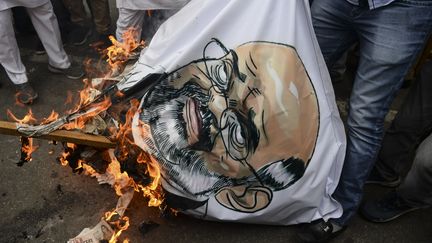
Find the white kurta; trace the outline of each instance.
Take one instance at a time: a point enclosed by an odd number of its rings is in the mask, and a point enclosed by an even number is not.
[[[165,9],[175,9],[183,7],[189,0],[118,0],[116,1],[117,7],[118,8],[122,8],[138,10],[144,10]]]
[[[116,36],[117,40],[122,41],[122,36],[129,28],[133,28],[136,30],[137,40],[141,37],[142,28],[143,28],[144,17],[146,13],[145,10],[168,9],[179,9],[188,3],[190,0],[116,0],[119,16],[116,23]]]
[[[1,0],[0,3],[0,11],[14,7],[20,6],[28,8],[32,8],[40,6],[50,1],[48,0]]]
[[[308,0],[193,0],[176,14],[165,22],[154,36],[147,50],[143,52],[135,66],[122,82],[117,85],[120,90],[126,90],[135,85],[155,73],[167,73],[169,77],[156,84],[163,86],[151,89],[141,102],[152,107],[149,100],[156,100],[155,109],[143,108],[141,113],[135,117],[133,129],[134,140],[137,145],[154,156],[160,164],[163,176],[162,185],[169,192],[194,201],[205,202],[205,205],[185,211],[200,218],[214,220],[284,225],[308,222],[321,218],[327,219],[340,217],[342,209],[339,203],[331,197],[338,183],[343,164],[346,144],[343,125],[339,116],[329,75],[312,27]],[[319,122],[314,150],[306,169],[299,179],[289,186],[271,191],[253,191],[257,185],[269,185],[275,181],[282,185],[293,178],[285,175],[284,168],[271,167],[277,163],[273,163],[267,168],[274,168],[265,172],[273,175],[273,180],[262,180],[258,184],[250,177],[253,184],[246,189],[257,195],[272,195],[270,203],[251,213],[244,206],[237,207],[242,203],[248,205],[249,201],[240,200],[242,196],[249,196],[239,191],[235,194],[226,194],[227,198],[237,198],[236,204],[229,205],[216,195],[230,187],[230,181],[221,175],[224,169],[230,169],[212,162],[200,164],[194,160],[183,161],[181,156],[187,148],[188,141],[182,142],[186,138],[178,131],[184,131],[188,134],[200,134],[200,113],[195,113],[203,104],[196,101],[197,97],[205,96],[205,92],[186,93],[174,93],[173,87],[183,87],[181,81],[184,76],[184,82],[207,84],[203,81],[212,77],[225,78],[240,74],[223,75],[237,59],[229,59],[231,54],[223,56],[222,51],[215,44],[208,46],[214,37],[226,47],[225,52],[256,43],[280,46],[294,49],[298,55],[297,65],[301,63],[307,73],[313,86],[319,108]],[[279,87],[284,87],[284,83],[293,81],[277,74],[283,74],[283,68],[276,72],[272,67],[279,65],[272,56],[278,53],[264,52],[258,55],[262,57],[257,76],[268,73]],[[250,81],[255,67],[254,56],[249,57],[248,68],[242,67],[241,72],[249,74],[243,78]],[[297,87],[290,87],[291,97],[299,95]],[[189,95],[186,101],[179,99],[171,102],[169,97],[182,97]],[[187,121],[187,128],[175,123],[177,119]],[[283,99],[283,93],[263,99]],[[164,90],[169,90],[168,101],[162,100]],[[222,56],[228,59],[225,63],[213,58]],[[208,66],[197,68],[205,58]],[[243,180],[243,184],[233,183],[232,186],[243,186],[249,184]],[[141,126],[138,119],[144,122],[148,121],[149,126]],[[269,150],[279,146],[282,144],[269,144]],[[213,87],[218,87],[225,82],[214,82]],[[207,185],[214,181],[213,187],[206,191]],[[267,198],[263,197],[251,198],[258,201]],[[289,110],[294,115],[299,114],[297,110]],[[258,149],[255,153],[269,153]],[[248,58],[244,53],[237,58]],[[259,167],[255,176],[261,176]],[[180,111],[179,115],[171,115],[175,111]],[[214,77],[215,71],[223,74]],[[185,110],[181,115],[182,107],[190,107]],[[165,133],[164,128],[175,133]],[[177,149],[171,154],[169,148]],[[301,114],[310,114],[305,109]],[[220,170],[207,169],[211,166]],[[243,85],[237,80],[235,85]],[[283,115],[280,111],[274,116]],[[203,97],[201,102],[208,102]],[[264,86],[269,83],[261,81]],[[190,72],[194,75],[183,75]],[[290,146],[282,146],[288,150]],[[287,131],[281,129],[281,134]],[[311,115],[310,119],[317,119]]]
[[[48,55],[50,65],[60,68],[66,68],[70,66],[70,62],[64,50],[56,17],[54,14],[50,0],[0,0],[0,63],[4,68],[9,77],[14,84],[21,84],[28,81],[25,68],[22,63],[18,47],[15,36],[12,20],[12,12],[10,7],[18,6],[22,6],[26,7],[34,27]]]

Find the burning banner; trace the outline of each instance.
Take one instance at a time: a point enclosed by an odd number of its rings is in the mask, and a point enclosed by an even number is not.
[[[345,145],[343,126],[338,114],[329,76],[313,33],[308,7],[308,1],[249,1],[210,0],[191,2],[161,26],[149,46],[130,73],[116,87],[126,92],[152,84],[145,92],[133,125],[134,142],[142,149],[152,155],[160,165],[163,187],[167,192],[167,203],[187,213],[204,219],[256,223],[281,224],[291,224],[311,221],[318,218],[337,218],[341,212],[339,204],[330,196],[336,187],[343,161]]]
[[[66,165],[73,154],[90,155],[82,160],[76,159],[74,168],[86,171],[101,180],[112,184],[120,197],[130,188],[143,193],[151,206],[167,205],[177,210],[201,219],[283,225],[307,222],[320,218],[338,218],[343,210],[331,196],[337,185],[344,157],[345,143],[343,125],[339,117],[329,76],[311,25],[308,1],[212,0],[193,0],[163,24],[131,70],[124,74],[118,83],[103,86],[90,97],[86,96],[78,108],[50,123],[39,126],[19,125],[18,130],[30,136],[39,136],[61,128],[80,128],[96,116],[113,119],[116,126],[106,126],[117,145],[116,151],[104,152],[107,163],[101,172],[91,166],[94,153],[67,145],[68,151],[63,160]],[[123,206],[114,211],[120,221],[123,216]],[[120,233],[125,228],[117,227]],[[107,222],[112,217],[104,217]],[[87,229],[83,235],[93,230]]]

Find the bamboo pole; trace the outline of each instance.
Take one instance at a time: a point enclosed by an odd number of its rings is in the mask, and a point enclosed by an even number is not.
[[[36,138],[40,139],[51,140],[61,142],[66,142],[84,145],[90,146],[98,148],[112,148],[117,145],[111,141],[107,138],[103,136],[99,135],[95,135],[87,134],[77,131],[57,130],[50,133]],[[15,122],[0,121],[0,134],[6,135],[19,136],[25,136],[18,131]]]

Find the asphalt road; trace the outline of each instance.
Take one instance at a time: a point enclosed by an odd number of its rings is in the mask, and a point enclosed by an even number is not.
[[[79,233],[83,228],[94,226],[106,211],[113,209],[117,201],[114,191],[109,186],[99,185],[96,180],[85,175],[73,174],[70,168],[61,166],[56,160],[62,145],[53,145],[44,140],[35,140],[40,147],[35,153],[31,162],[21,167],[15,165],[19,158],[20,143],[17,137],[0,135],[0,242],[65,242]],[[180,215],[173,217],[164,217],[155,209],[148,208],[144,199],[136,194],[126,214],[131,217],[131,227],[121,236],[129,238],[133,242],[144,242],[163,243],[168,242],[185,243],[270,242],[274,243],[298,242],[295,238],[295,231],[299,226],[281,226],[253,225],[203,221]],[[332,242],[356,243],[365,242],[404,242],[427,243],[432,242],[432,209],[416,211],[392,222],[384,224],[369,223],[357,215],[348,229]],[[37,56],[33,54],[33,49],[36,45],[34,38],[27,36],[19,36],[22,55],[32,84],[39,95],[38,100],[30,106],[37,117],[45,117],[53,110],[63,112],[69,108],[65,103],[68,90],[74,93],[82,87],[82,83],[49,73],[47,69],[47,59],[45,55]],[[0,69],[0,120],[7,119],[6,113],[8,108],[19,116],[25,115],[28,107],[22,107],[15,104],[13,86],[2,69]],[[77,61],[81,61],[86,57],[98,58],[87,45],[79,47],[66,46],[66,50]],[[335,85],[337,97],[342,103],[346,102],[349,92],[349,81]],[[383,188],[368,186],[364,197],[369,198],[378,196],[388,190]],[[144,231],[140,230],[140,224],[154,222],[158,225]],[[399,95],[394,106],[395,110],[403,95]]]

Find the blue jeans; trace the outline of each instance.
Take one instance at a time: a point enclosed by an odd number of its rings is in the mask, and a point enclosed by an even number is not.
[[[361,201],[363,192],[363,186],[375,161],[382,140],[384,120],[390,105],[408,70],[421,50],[432,29],[432,0],[398,0],[384,7],[372,10],[366,8],[353,5],[344,0],[314,0],[311,8],[313,23],[317,38],[328,67],[330,68],[351,45],[358,41],[360,50],[359,64],[355,77],[349,103],[349,112],[347,124],[348,140],[345,162],[338,187],[333,195],[342,205],[344,212],[341,218],[333,219],[338,225],[346,225],[356,211]]]

